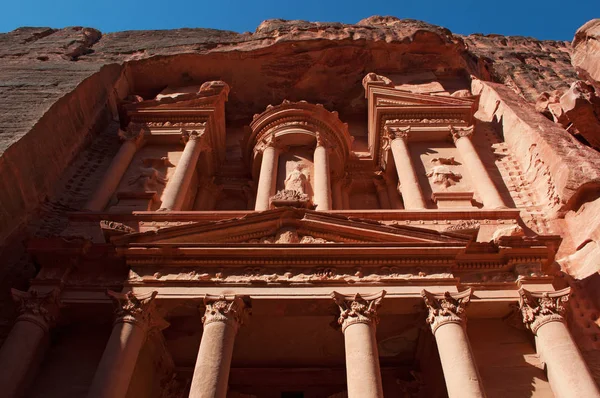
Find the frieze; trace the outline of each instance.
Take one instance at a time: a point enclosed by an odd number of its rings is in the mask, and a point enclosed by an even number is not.
[[[173,128],[184,127],[188,127],[186,128],[195,127],[206,127],[207,123],[205,122],[183,122],[157,121],[153,122],[151,121],[144,124],[149,127],[156,127],[160,128],[161,127],[168,128],[175,127]]]
[[[400,283],[408,281],[412,282],[453,279],[455,277],[448,268],[438,267],[429,269],[418,267],[382,267],[378,268],[368,267],[333,267],[301,268],[297,267],[285,268],[276,268],[260,266],[249,266],[242,268],[210,268],[197,271],[170,267],[155,267],[145,270],[133,268],[129,273],[128,282],[153,283],[200,282],[226,284],[258,284],[273,283],[277,284],[350,283]]]
[[[454,118],[425,118],[427,117],[419,118],[412,118],[407,116],[407,117],[398,118],[392,119],[385,119],[385,125],[396,124],[445,124],[464,123],[464,119]]]

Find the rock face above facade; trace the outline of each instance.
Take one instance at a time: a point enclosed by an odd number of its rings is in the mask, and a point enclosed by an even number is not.
[[[572,63],[582,78],[596,84],[597,87],[600,87],[600,62],[600,19],[595,19],[588,22],[578,29],[572,44]]]

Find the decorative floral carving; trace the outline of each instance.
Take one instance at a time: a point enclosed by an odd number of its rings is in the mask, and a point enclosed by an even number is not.
[[[425,124],[449,124],[460,123],[465,122],[461,119],[457,118],[412,118],[407,115],[407,118],[403,118],[389,119],[385,120],[385,124],[416,124],[420,123]]]
[[[100,227],[103,229],[108,229],[124,233],[134,233],[135,229],[126,225],[125,224],[114,221],[106,220],[101,220],[100,223]]]
[[[243,323],[243,318],[247,309],[245,304],[241,297],[237,296],[211,296],[207,295],[204,299],[204,303],[206,307],[202,321],[205,327],[209,324],[215,322],[224,322],[232,325],[237,328]]]
[[[411,128],[411,126],[396,127],[388,126],[386,125],[384,128],[384,132],[386,136],[389,140],[402,139],[404,140],[408,138]]]
[[[456,127],[450,124],[449,128],[453,141],[456,142],[459,138],[466,137],[471,137],[474,131],[474,126],[462,127]]]
[[[143,141],[145,135],[148,131],[148,127],[144,124],[138,123],[130,123],[125,131],[119,129],[118,134],[119,138],[124,141],[131,141],[135,143],[139,147]]]
[[[441,326],[448,323],[457,323],[464,326],[466,323],[466,307],[470,301],[473,292],[471,288],[461,293],[454,293],[446,292],[442,294],[434,294],[424,290],[421,293],[427,307],[428,313],[426,320],[430,325],[433,333]]]
[[[479,229],[481,226],[479,222],[475,220],[464,220],[466,221],[461,221],[454,225],[451,225],[444,230],[448,232],[455,231],[472,230]]]
[[[570,288],[565,289],[553,292],[531,292],[522,288],[518,290],[520,295],[519,305],[524,325],[536,335],[539,328],[545,324],[551,322],[564,322],[564,315],[566,311],[565,305],[569,298]]]
[[[376,325],[379,321],[377,314],[377,309],[385,295],[386,291],[382,291],[376,294],[366,296],[362,296],[358,293],[352,296],[344,295],[337,292],[332,292],[332,297],[337,305],[339,306],[341,312],[337,322],[342,326],[342,331],[352,324],[361,323]]]
[[[115,312],[116,318],[115,323],[132,323],[138,325],[147,330],[156,328],[161,330],[167,327],[168,323],[157,314],[155,310],[155,298],[158,292],[154,291],[148,294],[136,295],[130,291],[124,294],[111,291],[107,291],[107,295],[111,298],[116,307]]]
[[[18,304],[19,320],[33,322],[39,326],[47,332],[55,323],[58,315],[59,301],[59,290],[55,289],[48,293],[41,294],[34,290],[26,292],[15,289],[11,289],[11,293],[13,300]]]

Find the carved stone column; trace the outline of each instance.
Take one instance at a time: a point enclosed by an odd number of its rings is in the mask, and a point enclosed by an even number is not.
[[[384,180],[380,179],[374,179],[373,181],[375,185],[378,197],[379,202],[381,209],[390,209],[390,200],[388,196],[388,193],[386,184]]]
[[[385,294],[385,290],[377,294],[362,296],[358,294],[349,297],[333,291],[332,296],[341,312],[338,322],[341,326],[344,334],[348,393],[348,398],[383,398],[382,383],[376,337],[376,324],[378,323],[377,310]]]
[[[317,134],[317,144],[314,153],[314,201],[317,211],[324,211],[331,210],[331,189],[329,157],[329,152],[331,148],[330,144],[326,142],[325,138],[321,134]]]
[[[564,319],[565,309],[564,304],[568,301],[570,290],[569,288],[553,292],[533,293],[522,288],[519,290],[520,296],[520,307],[524,324],[536,337],[537,352],[547,367],[547,373],[551,388],[557,398],[570,397],[600,397],[600,392],[581,354],[571,336]]]
[[[204,326],[201,342],[194,371],[189,398],[225,398],[227,394],[229,375],[235,338],[238,330],[242,323],[246,306],[242,299],[237,296],[228,297],[222,296],[206,296],[204,300],[206,307],[205,314],[202,319]]]
[[[496,187],[479,156],[471,140],[472,135],[474,130],[474,126],[463,128],[450,126],[450,131],[455,144],[465,165],[466,170],[469,172],[474,187],[479,194],[486,208],[504,208],[506,207]]]
[[[154,302],[157,292],[137,296],[130,292],[123,294],[109,291],[107,293],[116,305],[116,317],[111,334],[97,369],[88,394],[88,398],[118,398],[125,397],[133,374],[139,353],[151,329],[161,330],[169,325],[162,318],[158,317],[154,309]]]
[[[470,300],[472,288],[460,293],[433,294],[423,289],[422,294],[428,310],[427,324],[429,323],[436,340],[449,398],[466,398],[485,397],[485,393],[481,382],[480,377],[466,332],[466,316],[465,309]]]
[[[123,142],[117,154],[113,159],[109,167],[95,191],[90,199],[86,204],[84,208],[91,211],[103,211],[108,204],[110,200],[117,188],[123,176],[127,170],[137,151],[143,144],[145,131],[141,128],[136,127],[136,131],[129,131],[125,132],[119,129],[119,135]]]
[[[257,150],[262,152],[263,155],[261,165],[258,184],[257,195],[255,203],[255,210],[260,211],[269,210],[269,198],[275,194],[278,168],[279,153],[280,149],[277,144],[275,138],[271,136],[265,139],[259,146]]]
[[[50,328],[54,325],[58,310],[58,290],[45,294],[39,294],[35,291],[23,292],[12,288],[12,296],[19,306],[19,315],[16,320],[0,351],[0,395],[9,398],[22,396],[25,392],[37,370],[48,345]]]
[[[406,209],[424,209],[427,207],[418,179],[417,175],[412,162],[407,142],[410,127],[402,128],[386,126],[385,130],[390,141],[390,145],[399,180],[404,205]]]
[[[201,152],[211,148],[205,143],[204,131],[185,131],[183,137],[186,142],[184,150],[176,166],[174,174],[169,180],[162,195],[162,199],[161,210],[181,210],[187,193],[189,189],[197,164]]]

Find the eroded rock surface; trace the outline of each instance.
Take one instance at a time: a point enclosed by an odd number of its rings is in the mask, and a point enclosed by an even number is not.
[[[587,80],[591,83],[596,85],[596,87],[600,87],[600,19],[593,19],[585,24],[577,30],[575,37],[572,44],[572,62],[581,78]]]

